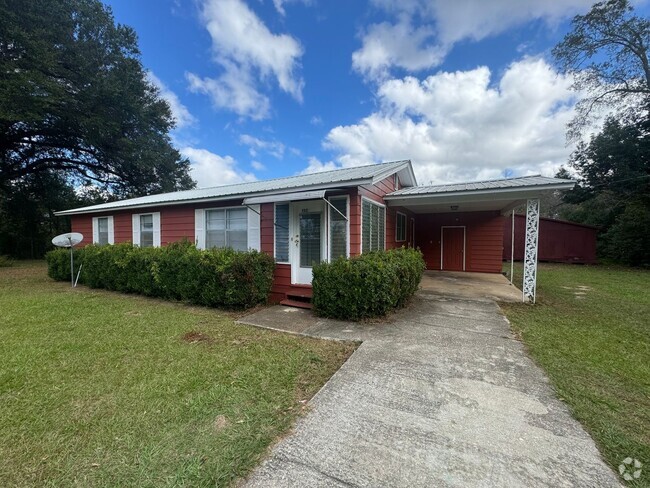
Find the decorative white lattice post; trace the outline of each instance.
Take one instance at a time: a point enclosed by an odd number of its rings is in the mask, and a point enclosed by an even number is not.
[[[528,301],[535,304],[536,294],[537,262],[538,248],[539,221],[540,203],[539,199],[528,199],[526,207],[526,228],[524,258],[523,295],[523,302]]]

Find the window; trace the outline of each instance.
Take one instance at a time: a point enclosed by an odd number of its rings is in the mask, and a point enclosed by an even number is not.
[[[142,247],[159,247],[161,244],[161,225],[160,212],[150,212],[152,213],[140,214],[132,214],[132,238],[133,244]]]
[[[406,215],[399,212],[397,212],[396,217],[396,242],[402,242],[406,241],[406,236],[407,220]]]
[[[109,240],[108,221],[108,217],[97,218],[98,232],[98,238],[97,243],[100,245],[104,245],[108,244]]]
[[[92,219],[93,243],[99,245],[114,244],[113,216],[106,216],[104,217],[95,217]]]
[[[335,208],[330,208],[330,259],[334,260],[340,257],[347,257],[348,251],[348,226],[346,218],[347,216],[347,197],[330,198],[330,204]]]
[[[237,208],[206,210],[205,214],[206,218],[206,248],[210,248],[215,247],[220,248],[229,247],[238,251],[248,251],[248,227],[247,208],[242,208]]]
[[[384,250],[385,246],[385,209],[384,207],[369,200],[363,199],[362,202],[362,252],[367,252],[379,250]]]
[[[276,204],[275,207],[275,256],[276,262],[289,262],[289,204]]]
[[[141,214],[140,217],[140,247],[154,247],[154,235],[153,214]]]

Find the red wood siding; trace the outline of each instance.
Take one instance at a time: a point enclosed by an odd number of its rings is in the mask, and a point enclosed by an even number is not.
[[[466,226],[466,242],[465,265],[466,271],[500,273],[502,264],[504,218],[497,212],[468,212],[466,213],[452,213],[416,215],[415,243],[423,252],[428,269],[440,270],[440,231],[442,226]]]
[[[174,206],[161,209],[161,245],[165,245],[185,239],[191,242],[195,242],[195,206]]]
[[[539,234],[538,261],[576,263],[592,264],[596,262],[596,241],[598,232],[597,228],[570,222],[540,217]],[[515,260],[523,260],[525,244],[525,215],[515,215]],[[511,217],[507,216],[504,223],[504,235],[503,260],[510,260],[511,254],[511,240],[512,228]]]
[[[274,255],[274,204],[272,203],[261,204],[260,214],[261,214],[260,226],[261,238],[261,251],[266,253],[273,257]]]
[[[92,228],[92,216],[80,215],[72,215],[71,218],[71,232],[78,232],[83,235],[83,239],[79,246],[79,247],[83,247],[89,244],[92,244],[93,235]]]

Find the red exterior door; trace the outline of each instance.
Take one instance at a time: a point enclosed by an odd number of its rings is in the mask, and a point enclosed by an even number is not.
[[[442,227],[441,232],[442,236],[441,241],[441,270],[464,271],[464,258],[465,236],[465,227]]]

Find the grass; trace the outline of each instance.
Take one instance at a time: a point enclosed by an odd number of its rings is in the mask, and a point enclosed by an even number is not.
[[[619,267],[562,265],[541,264],[539,268],[537,305],[533,307],[521,304],[503,304],[502,308],[534,358],[547,372],[558,394],[569,406],[573,414],[585,427],[597,443],[605,460],[617,472],[622,460],[628,457],[636,458],[645,465],[640,479],[630,482],[628,486],[650,486],[650,272]],[[515,283],[521,283],[521,266],[515,274]]]
[[[309,399],[352,353],[356,345],[310,339],[236,325],[232,314],[178,304],[67,285],[47,279],[44,262],[17,262],[13,267],[0,269],[0,480],[0,486],[226,486],[246,474],[257,464],[273,440],[286,433]]]

